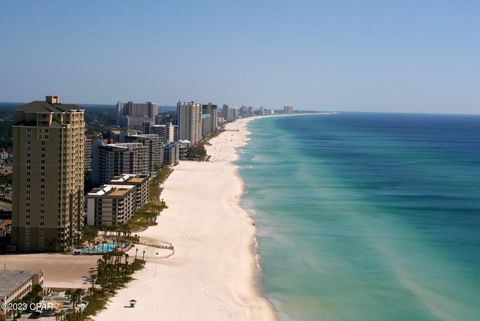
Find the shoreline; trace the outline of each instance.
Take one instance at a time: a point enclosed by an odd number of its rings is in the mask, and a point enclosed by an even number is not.
[[[250,142],[251,133],[248,128],[248,124],[253,121],[263,118],[268,118],[275,117],[275,115],[269,116],[258,116],[242,119],[236,121],[243,121],[245,125],[244,128],[245,137],[241,145],[237,146],[235,149],[235,159],[231,162],[235,167],[235,175],[240,179],[242,187],[242,191],[236,204],[253,223],[254,229],[250,245],[253,262],[252,268],[253,277],[251,283],[254,292],[257,296],[266,301],[266,303],[273,314],[271,321],[279,321],[279,316],[278,312],[272,301],[270,301],[265,292],[263,284],[262,255],[259,251],[259,241],[257,235],[257,230],[256,221],[248,210],[242,207],[241,203],[246,191],[246,185],[244,180],[240,173],[240,168],[236,163],[240,158],[239,150]],[[289,115],[281,115],[285,117]]]
[[[164,184],[162,196],[168,206],[157,219],[158,224],[138,234],[142,238],[172,242],[175,247],[175,253],[172,257],[170,251],[138,246],[130,251],[129,255],[142,255],[145,250],[146,265],[144,269],[134,274],[134,279],[110,299],[105,309],[92,318],[97,321],[138,319],[145,320],[173,320],[177,321],[208,320],[243,320],[276,321],[278,317],[273,305],[264,295],[261,270],[257,269],[256,226],[252,216],[240,205],[244,192],[245,184],[239,173],[239,167],[235,163],[239,158],[238,149],[246,145],[251,138],[246,124],[256,118],[246,118],[227,124],[225,131],[210,140],[210,145],[206,145],[207,153],[212,156],[209,162],[182,161]],[[130,299],[138,300],[135,309],[124,308]]]

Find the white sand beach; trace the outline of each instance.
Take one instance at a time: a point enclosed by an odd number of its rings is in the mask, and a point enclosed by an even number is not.
[[[135,279],[113,297],[105,310],[100,312],[94,319],[98,321],[146,320],[157,321],[165,320],[174,321],[256,320],[267,321],[276,319],[274,311],[268,302],[259,294],[254,285],[256,266],[253,250],[255,230],[254,222],[244,210],[238,206],[244,183],[236,173],[236,166],[231,163],[238,157],[234,149],[247,143],[248,135],[246,127],[247,119],[228,124],[226,132],[211,140],[212,145],[208,147],[208,152],[212,157],[210,162],[181,162],[167,180],[161,197],[165,200],[169,208],[163,211],[157,222],[159,224],[139,234],[146,239],[171,242],[175,248],[175,254],[170,256],[170,251],[138,246],[138,256],[142,255],[145,248],[146,267],[134,275]],[[135,308],[126,308],[130,299],[138,300]],[[129,254],[135,256],[135,248]]]

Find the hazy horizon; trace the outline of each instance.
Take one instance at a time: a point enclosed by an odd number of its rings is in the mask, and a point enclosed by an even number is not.
[[[336,111],[390,112],[460,114],[480,114],[480,45],[476,40],[476,31],[480,29],[480,3],[469,1],[443,2],[434,1],[390,3],[374,1],[331,3],[320,1],[246,1],[241,3],[220,1],[101,1],[80,1],[66,2],[53,0],[46,2],[5,2],[0,5],[0,63],[0,101],[15,102],[38,100],[49,94],[57,94],[66,102],[85,104],[114,104],[118,101],[154,101],[163,106],[170,106],[181,100],[279,108],[284,105],[292,105],[297,108]]]

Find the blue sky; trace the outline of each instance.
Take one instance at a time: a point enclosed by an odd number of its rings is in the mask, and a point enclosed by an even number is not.
[[[0,101],[30,101],[51,93],[59,94],[63,101],[82,103],[114,103],[119,100],[155,101],[163,105],[173,105],[179,100],[279,107],[285,105],[332,110],[460,113],[480,113],[480,1],[360,1],[267,1],[199,1],[166,0],[150,1],[20,1],[0,2]]]

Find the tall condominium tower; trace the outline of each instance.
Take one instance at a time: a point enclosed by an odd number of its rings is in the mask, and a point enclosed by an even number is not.
[[[284,106],[284,113],[287,114],[293,114],[293,107],[291,106]]]
[[[120,126],[145,132],[145,128],[149,128],[155,124],[155,118],[158,112],[158,105],[150,102],[143,103],[125,102],[127,103],[119,102],[117,103],[118,123]]]
[[[218,120],[218,116],[217,105],[210,103],[207,104],[202,106],[202,134],[204,137],[210,134],[215,132],[217,130]],[[209,115],[206,118],[205,115]]]
[[[101,140],[97,140],[92,147],[93,161],[92,165],[93,165],[92,179],[94,184],[107,184],[113,177],[124,174],[148,174],[149,170],[148,147],[139,142],[131,143],[125,143],[107,144]]]
[[[230,122],[236,120],[238,117],[238,111],[236,108],[228,106],[229,105],[224,104],[223,107],[223,112],[222,110],[223,117],[225,122]]]
[[[45,101],[35,101],[17,108],[15,118],[15,123],[12,127],[13,137],[13,192],[12,241],[18,251],[63,251],[69,248],[81,235],[83,223],[84,199],[84,110],[78,106],[69,104],[61,104],[58,96],[47,96]]]
[[[189,140],[192,145],[196,145],[200,141],[202,137],[202,105],[197,103],[191,102],[178,102],[177,105],[178,129],[179,133],[178,135],[178,139],[183,140]]]
[[[154,126],[150,128],[150,134],[156,134],[160,136],[162,140],[163,143],[166,144],[171,143],[176,141],[176,138],[178,126],[174,125],[170,122],[169,123],[162,125],[154,125]]]
[[[159,135],[155,134],[140,134],[138,135],[126,136],[125,139],[126,142],[138,142],[142,144],[147,147],[148,171],[149,175],[153,175],[163,166],[164,156],[164,147],[162,139]]]

